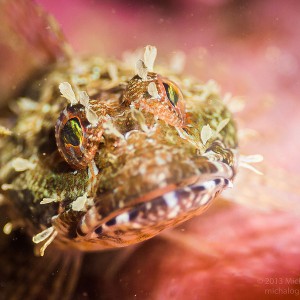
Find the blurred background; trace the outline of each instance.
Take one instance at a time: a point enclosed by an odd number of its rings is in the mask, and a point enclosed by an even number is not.
[[[248,109],[253,108],[253,102],[260,107],[248,126],[255,128],[265,122],[265,111],[273,115],[275,122],[267,127],[272,127],[272,132],[280,133],[277,137],[273,137],[274,146],[278,146],[284,140],[295,143],[300,129],[299,121],[300,103],[297,99],[300,91],[299,79],[300,33],[300,1],[220,0],[173,0],[157,1],[153,0],[139,1],[104,0],[94,1],[61,1],[39,0],[38,2],[57,19],[70,43],[77,53],[122,57],[124,51],[137,49],[149,44],[158,47],[158,62],[169,60],[174,52],[182,51],[187,55],[185,73],[196,75],[202,82],[213,78],[219,83],[223,92],[230,92],[234,95],[242,96],[249,105]],[[300,158],[298,164],[290,163],[290,157],[278,152],[276,156],[276,163],[293,170],[300,171]],[[300,142],[289,150],[297,157]],[[259,144],[261,154],[266,154],[265,146]],[[295,119],[291,116],[296,109],[298,113]],[[282,103],[279,107],[277,101]]]
[[[296,0],[281,1],[277,0],[164,0],[135,1],[131,0],[76,0],[70,1],[48,0],[38,0],[37,3],[54,16],[77,55],[87,55],[94,54],[122,59],[125,51],[132,51],[150,44],[158,48],[157,63],[170,63],[175,54],[179,58],[185,57],[184,73],[195,76],[203,82],[213,79],[220,85],[223,95],[230,93],[245,108],[236,114],[239,127],[249,134],[241,140],[241,153],[246,154],[264,154],[265,162],[257,167],[266,174],[259,178],[254,174],[245,173],[237,183],[232,198],[243,205],[226,202],[215,206],[204,215],[180,227],[176,232],[183,237],[175,238],[175,242],[156,239],[147,242],[126,259],[116,273],[112,272],[110,263],[116,255],[110,253],[87,257],[78,289],[77,299],[239,299],[242,295],[244,299],[293,299],[300,295],[300,260],[299,227],[300,197],[299,184],[300,160],[299,156],[300,142],[300,2]],[[57,39],[42,21],[38,28],[47,41],[38,49],[20,37],[26,35],[27,23],[2,11],[2,17],[16,25],[18,34],[11,38],[4,27],[0,30],[0,87],[3,91],[2,99],[7,100],[19,91],[29,77],[48,63],[58,58],[60,51],[55,42],[49,42]],[[99,268],[94,265],[98,259]],[[17,32],[10,28],[8,32]]]
[[[299,78],[300,20],[299,16],[300,4],[297,0],[282,1],[278,0],[169,0],[161,1],[81,0],[66,1],[50,0],[39,0],[36,2],[55,17],[62,29],[64,34],[76,53],[80,55],[88,55],[92,54],[117,57],[121,59],[126,51],[133,51],[148,44],[155,45],[158,49],[157,63],[169,63],[175,55],[185,54],[185,73],[194,75],[202,82],[213,79],[221,86],[223,94],[228,93],[242,98],[246,104],[247,120],[247,127],[259,130],[275,148],[289,148],[289,155],[284,155],[283,151],[274,151],[272,163],[295,172],[300,171],[300,159],[298,153],[300,143],[298,138],[300,106],[298,96],[300,91]],[[0,77],[1,98],[7,99],[12,95],[16,95],[30,74],[39,71],[41,67],[58,58],[59,46],[55,42],[57,38],[45,21],[34,21],[34,10],[24,0],[16,1],[3,0],[0,15],[3,24],[9,24],[9,31],[4,25],[0,30],[0,66],[2,71]],[[258,147],[265,156],[269,151],[263,142],[253,140],[254,144],[248,145],[250,152]],[[268,115],[272,115],[272,120],[266,121]],[[243,114],[240,120],[245,120]]]

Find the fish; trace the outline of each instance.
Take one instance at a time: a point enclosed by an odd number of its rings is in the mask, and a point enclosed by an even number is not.
[[[71,299],[79,275],[84,253],[125,247],[145,241],[155,236],[165,229],[174,227],[204,212],[224,189],[231,187],[236,174],[239,162],[237,128],[232,114],[227,107],[217,89],[194,78],[154,65],[157,49],[153,46],[146,46],[143,60],[137,58],[135,68],[124,62],[108,58],[93,56],[82,58],[66,54],[67,59],[57,62],[39,78],[30,82],[21,96],[10,104],[16,114],[8,128],[1,126],[0,157],[0,183],[3,202],[1,209],[6,224],[2,225],[6,234],[3,238],[3,257],[8,257],[9,267],[2,261],[1,292],[3,299],[40,299],[46,288],[50,299]],[[73,273],[72,279],[68,279],[67,273]],[[31,284],[36,277],[35,285]],[[37,276],[43,271],[43,276]]]
[[[203,86],[195,81],[187,83],[193,87],[188,91],[181,78],[175,78],[173,83],[151,72],[144,81],[137,74],[132,78],[131,71],[124,70],[119,63],[114,62],[121,82],[111,82],[106,62],[89,59],[84,61],[77,61],[75,68],[84,69],[84,73],[77,73],[73,66],[57,67],[54,72],[47,75],[47,83],[41,86],[40,94],[36,99],[26,98],[37,106],[33,109],[21,111],[11,135],[4,139],[2,151],[7,153],[1,161],[1,168],[6,176],[1,176],[2,193],[16,205],[22,215],[31,214],[30,231],[35,234],[34,242],[44,241],[55,233],[55,242],[83,250],[98,250],[124,246],[150,238],[166,227],[173,226],[203,211],[207,204],[232,181],[236,171],[236,146],[235,125],[230,113],[217,94],[199,100]],[[76,101],[83,92],[87,98],[74,104],[68,102],[64,97],[71,97]],[[90,80],[96,67],[104,72],[95,80]],[[157,91],[157,95],[152,96],[147,89],[153,83]],[[204,138],[204,131],[209,128],[211,135]],[[81,80],[76,82],[75,75],[80,76]],[[77,97],[72,87],[79,92]],[[179,93],[179,85],[183,91]],[[62,94],[58,92],[59,86]]]

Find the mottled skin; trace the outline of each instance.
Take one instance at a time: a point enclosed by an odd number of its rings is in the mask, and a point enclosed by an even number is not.
[[[28,90],[25,96],[30,100],[31,106],[13,104],[18,112],[12,130],[13,134],[2,139],[0,143],[0,176],[1,192],[13,207],[12,221],[19,217],[26,231],[31,237],[52,226],[58,234],[52,245],[65,250],[74,248],[87,251],[126,246],[149,238],[168,227],[174,226],[202,212],[210,202],[176,217],[165,221],[158,217],[157,221],[140,231],[121,225],[110,235],[105,233],[95,236],[94,231],[97,227],[124,212],[128,211],[140,203],[149,202],[153,199],[175,190],[180,191],[189,185],[213,179],[224,178],[232,180],[236,171],[236,150],[237,145],[235,124],[230,113],[217,93],[195,80],[171,74],[166,70],[158,71],[176,83],[182,91],[185,103],[186,124],[176,127],[166,122],[159,113],[157,115],[145,108],[138,110],[124,99],[124,92],[134,73],[128,66],[122,63],[95,58],[91,58],[58,65],[40,80],[35,82]],[[99,117],[104,119],[100,126],[109,121],[109,126],[105,127],[94,158],[99,174],[93,178],[96,182],[94,194],[88,196],[92,199],[81,212],[72,209],[72,203],[86,193],[91,179],[87,167],[76,169],[64,160],[57,149],[54,132],[55,125],[61,112],[69,103],[61,95],[58,88],[60,82],[71,82],[75,91],[86,91],[90,98],[90,104]],[[230,119],[226,126],[203,145],[200,136],[203,126],[209,124],[212,129],[216,129],[220,121]],[[36,165],[34,169],[16,172],[10,162],[17,157],[25,158]],[[95,212],[97,224],[92,222],[92,227],[82,226],[82,220],[91,211]],[[111,79],[108,64],[116,64],[118,71],[118,82]],[[55,202],[39,204],[45,198],[55,198]],[[224,185],[214,191],[212,198],[223,189]],[[112,128],[118,130],[117,134],[113,133]],[[128,230],[128,237],[122,239]],[[216,163],[221,168],[216,170]]]

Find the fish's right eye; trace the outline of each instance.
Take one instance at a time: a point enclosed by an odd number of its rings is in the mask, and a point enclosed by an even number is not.
[[[64,126],[61,131],[61,135],[63,142],[67,145],[75,147],[80,146],[81,142],[82,144],[83,137],[83,133],[82,128],[80,122],[78,118],[73,118],[69,120],[68,120],[66,124]]]
[[[94,126],[87,120],[85,108],[82,104],[77,104],[75,105],[70,105],[62,111],[56,123],[55,132],[56,142],[59,152],[68,164],[75,169],[84,169],[94,157],[103,131],[98,126]]]

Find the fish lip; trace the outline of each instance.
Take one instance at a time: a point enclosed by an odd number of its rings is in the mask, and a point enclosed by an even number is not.
[[[225,186],[229,185],[234,175],[234,170],[229,166],[221,162],[209,162],[212,164],[217,165],[220,171],[215,173],[208,173],[198,174],[182,180],[178,183],[172,183],[166,186],[151,191],[139,197],[135,197],[127,201],[126,205],[112,209],[103,210],[103,199],[100,201],[101,196],[106,196],[101,194],[97,197],[100,199],[95,199],[95,206],[91,207],[84,216],[78,225],[78,232],[80,236],[84,236],[85,239],[91,239],[91,233],[107,223],[113,223],[113,219],[125,213],[129,213],[139,206],[148,205],[146,204],[155,202],[157,198],[162,198],[172,192],[178,193],[185,190],[185,189],[192,188],[203,185],[207,182],[218,181],[216,182],[223,181],[224,188]]]
[[[184,187],[169,192],[145,202],[140,203],[135,206],[131,207],[126,210],[118,211],[114,218],[107,218],[96,224],[89,231],[83,238],[86,242],[91,243],[94,248],[88,250],[104,249],[108,249],[127,246],[150,238],[154,236],[164,229],[175,226],[195,216],[200,214],[209,207],[216,195],[221,191],[229,184],[230,180],[226,178],[216,178],[192,186]],[[192,196],[193,202],[184,201],[190,199],[185,196]],[[207,189],[203,188],[206,184]],[[209,187],[213,182],[213,186]]]
[[[154,204],[160,198],[164,201],[168,203],[172,206],[174,203],[172,205],[170,198],[173,195],[183,193],[185,192],[188,193],[192,191],[196,194],[205,193],[209,193],[213,188],[208,186],[213,184],[215,188],[219,187],[218,191],[222,188],[233,186],[231,180],[224,178],[213,178],[205,180],[195,183],[191,185],[181,185],[176,187],[178,188],[160,189],[154,197],[152,192],[140,198],[144,201],[136,201],[137,204],[124,210],[124,212],[119,211],[113,218],[108,218],[108,221],[103,222],[102,224],[110,223],[112,219],[117,218],[123,213],[129,213],[135,209],[140,206],[146,206]],[[200,208],[204,204],[208,204],[208,201],[189,208],[194,209]],[[177,200],[178,204],[180,204],[180,200]]]
[[[202,160],[199,164],[199,173],[191,174],[187,177],[183,177],[176,181],[172,180],[162,186],[158,183],[156,187],[149,190],[140,195],[128,195],[122,200],[125,204],[120,207],[114,207],[109,214],[105,213],[101,213],[103,220],[107,220],[108,216],[114,216],[115,212],[128,209],[134,205],[141,203],[147,202],[168,192],[178,189],[203,183],[203,182],[220,178],[227,179],[232,181],[236,173],[235,167],[230,166],[226,163],[219,161],[212,161],[206,160],[206,165],[205,170],[201,169],[203,162]],[[93,199],[96,206],[103,206],[106,196],[114,193],[114,191],[110,191],[110,192],[102,194],[101,193]],[[103,197],[104,199],[100,199]]]

